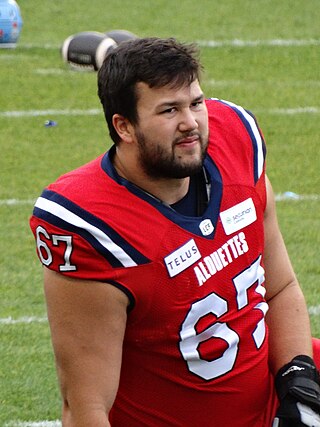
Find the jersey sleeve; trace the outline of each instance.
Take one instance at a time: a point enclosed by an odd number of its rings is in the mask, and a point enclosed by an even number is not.
[[[147,258],[130,244],[105,222],[60,194],[56,192],[46,189],[36,201],[30,223],[31,228],[36,240],[38,257],[43,265],[50,269],[63,274],[77,278],[104,281],[116,281],[120,271],[126,268],[134,267],[150,262]]]
[[[99,253],[94,253],[85,239],[81,238],[78,234],[69,230],[58,227],[34,214],[30,220],[30,225],[36,241],[37,253],[39,259],[42,264],[48,268],[59,273],[82,279],[100,280],[106,277],[105,264]]]

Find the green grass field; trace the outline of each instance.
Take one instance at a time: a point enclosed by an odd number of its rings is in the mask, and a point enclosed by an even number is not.
[[[298,199],[279,200],[277,204],[279,219],[292,261],[304,291],[310,312],[313,334],[320,337],[320,265],[319,258],[320,236],[319,125],[320,103],[320,28],[316,12],[319,6],[317,0],[255,0],[215,0],[137,0],[107,1],[19,0],[24,26],[16,49],[0,49],[0,222],[0,286],[1,292],[0,315],[0,426],[54,426],[60,414],[60,403],[43,296],[41,272],[28,222],[33,202],[44,186],[62,173],[87,161],[106,150],[110,144],[104,120],[96,93],[96,72],[75,72],[62,62],[59,49],[65,37],[80,31],[93,30],[104,32],[113,29],[126,29],[140,36],[173,36],[183,41],[195,41],[200,43],[202,61],[205,67],[202,85],[207,96],[223,98],[242,105],[255,113],[266,138],[268,149],[268,174],[278,195],[289,191],[300,195]],[[59,125],[48,129],[43,125],[46,119],[55,120]]]

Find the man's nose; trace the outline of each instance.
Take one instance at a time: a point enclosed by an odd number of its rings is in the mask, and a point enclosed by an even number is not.
[[[183,132],[193,130],[198,128],[198,123],[194,114],[190,109],[187,109],[183,111],[182,110],[179,125],[179,130]]]

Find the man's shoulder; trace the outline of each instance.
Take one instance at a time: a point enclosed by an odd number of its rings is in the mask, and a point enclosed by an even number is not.
[[[233,116],[250,121],[250,116],[254,121],[254,115],[250,110],[245,107],[234,102],[222,99],[216,98],[206,98],[206,104],[208,111],[209,119],[211,115],[212,116],[226,117],[229,118]]]
[[[254,177],[254,183],[256,183],[264,171],[266,152],[264,137],[253,114],[248,110],[235,103],[215,98],[207,100],[208,115],[209,121],[209,145],[208,152],[215,162],[221,165],[221,169],[230,172],[230,177],[233,181],[237,176],[240,178],[244,176]]]
[[[71,184],[77,185],[78,181],[87,180],[93,176],[100,173],[101,169],[101,163],[103,156],[102,155],[90,161],[64,173],[61,175],[53,182],[49,185],[61,185],[66,182],[73,183]]]
[[[47,186],[46,190],[58,193],[67,197],[84,199],[86,195],[93,191],[97,191],[97,189],[106,178],[106,174],[102,167],[102,162],[104,155],[102,155],[93,160],[61,175],[54,181]]]

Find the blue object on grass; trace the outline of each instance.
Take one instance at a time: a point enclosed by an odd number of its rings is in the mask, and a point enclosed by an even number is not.
[[[44,124],[45,127],[52,127],[57,126],[57,122],[52,120],[46,120]]]

